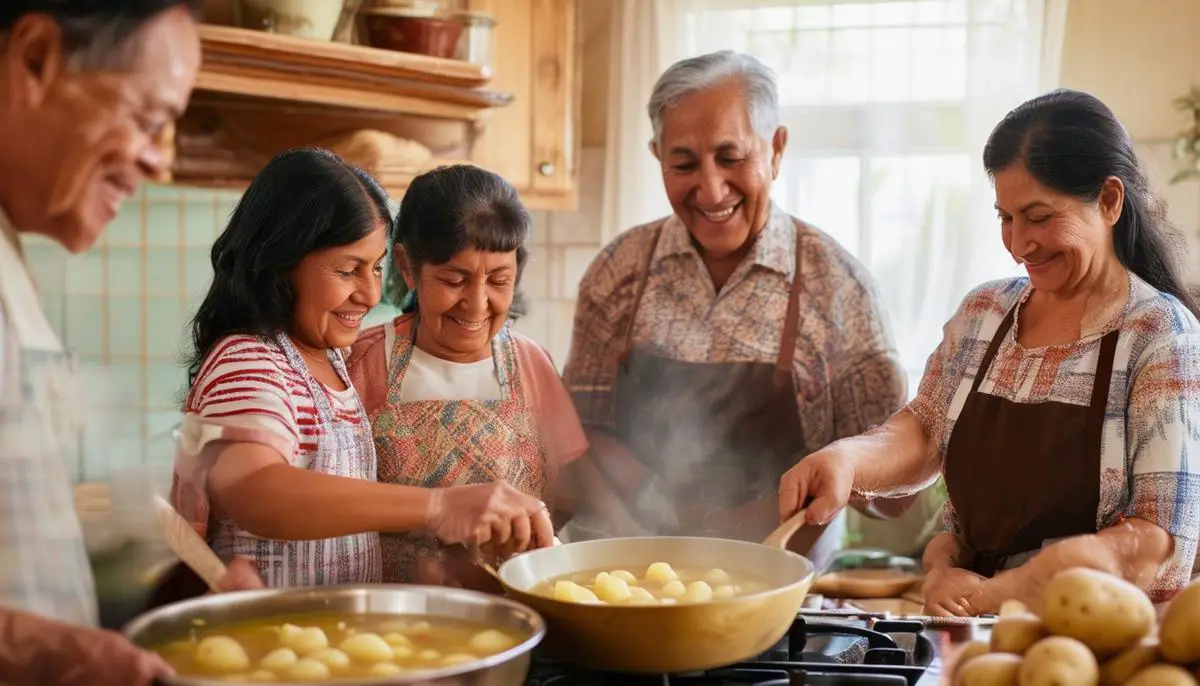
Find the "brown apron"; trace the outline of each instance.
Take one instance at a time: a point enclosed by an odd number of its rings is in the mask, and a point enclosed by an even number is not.
[[[649,265],[637,291],[617,380],[615,436],[649,472],[630,506],[641,524],[653,534],[706,536],[760,541],[779,524],[777,494],[780,477],[806,453],[792,371],[799,323],[799,300],[801,292],[802,234],[797,223],[795,269],[776,362],[693,363],[668,358],[632,345],[633,325],[650,272]],[[650,253],[651,260],[663,231],[660,223]],[[810,537],[795,537],[798,546],[811,543]]]
[[[958,519],[966,549],[960,566],[988,577],[1024,562],[1047,543],[1062,538],[1096,532],[1103,427],[1118,331],[1107,333],[1101,342],[1091,400],[1088,407],[1058,402],[1019,403],[977,391],[1015,317],[1015,306],[1001,323],[982,360],[948,442],[943,474],[950,499]]]

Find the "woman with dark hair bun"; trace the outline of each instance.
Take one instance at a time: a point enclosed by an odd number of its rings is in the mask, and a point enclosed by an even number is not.
[[[381,579],[379,532],[423,531],[444,542],[474,544],[507,539],[512,523],[539,517],[543,506],[537,499],[500,486],[429,489],[377,483],[374,445],[367,415],[348,375],[342,352],[356,341],[364,314],[380,301],[381,275],[391,221],[386,194],[374,179],[325,150],[298,149],[280,154],[266,165],[248,187],[212,252],[214,280],[192,323],[194,349],[189,368],[190,387],[171,497],[177,510],[190,520],[223,559],[239,554],[253,559],[271,587],[376,582]]]
[[[991,614],[1009,597],[1037,604],[1046,581],[1063,569],[1081,565],[1122,576],[1147,591],[1156,602],[1165,601],[1186,585],[1195,565],[1200,517],[1200,349],[1197,304],[1182,282],[1179,260],[1182,250],[1140,168],[1128,134],[1107,106],[1087,93],[1061,89],[1032,99],[1010,112],[994,129],[983,152],[983,164],[993,180],[1003,245],[1029,276],[986,283],[972,291],[945,327],[943,341],[930,358],[916,399],[877,430],[836,443],[793,467],[780,484],[787,515],[809,496],[815,496],[809,517],[819,521],[845,504],[852,491],[879,498],[913,491],[944,475],[949,497],[945,510],[946,532],[933,539],[924,553],[926,610],[935,614]]]
[[[509,328],[515,296],[526,259],[531,219],[512,186],[495,174],[466,164],[439,168],[414,178],[402,200],[390,239],[397,282],[389,296],[401,300],[402,316],[362,333],[349,358],[350,372],[373,422],[381,482],[436,488],[459,484],[506,483],[526,494],[547,501],[564,490],[559,469],[586,453],[588,446],[578,418],[547,351]],[[415,532],[383,537],[384,581],[452,585],[496,591],[493,581],[475,565],[471,553],[446,547],[428,535]],[[543,531],[531,531],[524,521],[513,522],[511,544],[488,550],[493,563],[526,547],[550,545],[554,536],[548,516]],[[561,497],[555,504],[559,513],[568,505]]]

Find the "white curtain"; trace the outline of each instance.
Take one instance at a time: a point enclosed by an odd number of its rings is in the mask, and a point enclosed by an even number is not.
[[[615,0],[603,212],[605,238],[669,212],[658,166],[647,148],[652,131],[644,108],[655,79],[671,63],[685,57],[726,48],[753,53],[774,69],[779,80],[782,123],[789,128],[789,148],[773,194],[779,206],[829,232],[866,265],[879,284],[913,393],[928,355],[940,340],[942,325],[968,290],[984,280],[1019,273],[1001,246],[990,183],[981,167],[981,151],[989,131],[1012,106],[1056,85],[1068,0]]]

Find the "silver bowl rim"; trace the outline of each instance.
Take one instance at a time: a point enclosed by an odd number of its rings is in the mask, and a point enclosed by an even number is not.
[[[647,612],[645,611],[676,612],[682,608],[705,607],[716,605],[732,604],[753,599],[765,598],[786,593],[802,584],[814,582],[817,576],[816,565],[807,557],[790,550],[777,548],[752,541],[693,536],[640,536],[609,539],[598,539],[565,543],[555,547],[528,551],[521,556],[534,555],[544,550],[592,544],[611,544],[618,541],[625,542],[650,540],[659,541],[677,541],[682,540],[712,542],[723,544],[739,544],[762,547],[783,555],[799,559],[807,565],[809,571],[800,578],[788,584],[770,587],[753,593],[699,603],[680,603],[668,605],[625,605],[580,603],[559,600],[553,597],[538,594],[531,588],[520,588],[506,579],[504,569],[516,567],[518,555],[508,559],[496,570],[501,585],[527,595],[535,595],[540,599],[559,606],[582,607],[602,607],[608,610]]]
[[[532,635],[512,648],[474,661],[439,669],[423,670],[376,678],[371,677],[322,681],[322,686],[389,686],[424,683],[443,678],[463,675],[500,666],[531,652],[546,636],[546,620],[533,608],[509,598],[471,590],[440,586],[408,584],[366,583],[235,591],[210,594],[162,606],[139,615],[124,626],[120,632],[129,640],[163,616],[169,614],[188,614],[219,602],[252,602],[269,598],[296,596],[317,596],[366,593],[382,591],[404,591],[480,600],[507,608],[527,617],[534,630]],[[231,681],[177,675],[158,680],[164,684],[177,684],[181,686],[227,686]],[[273,686],[308,686],[292,682],[277,681],[269,683]]]

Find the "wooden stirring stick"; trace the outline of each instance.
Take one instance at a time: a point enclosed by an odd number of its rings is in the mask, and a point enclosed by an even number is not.
[[[217,583],[226,574],[226,566],[194,529],[165,499],[156,495],[153,500],[160,529],[169,547],[178,557],[215,591],[219,591]]]

